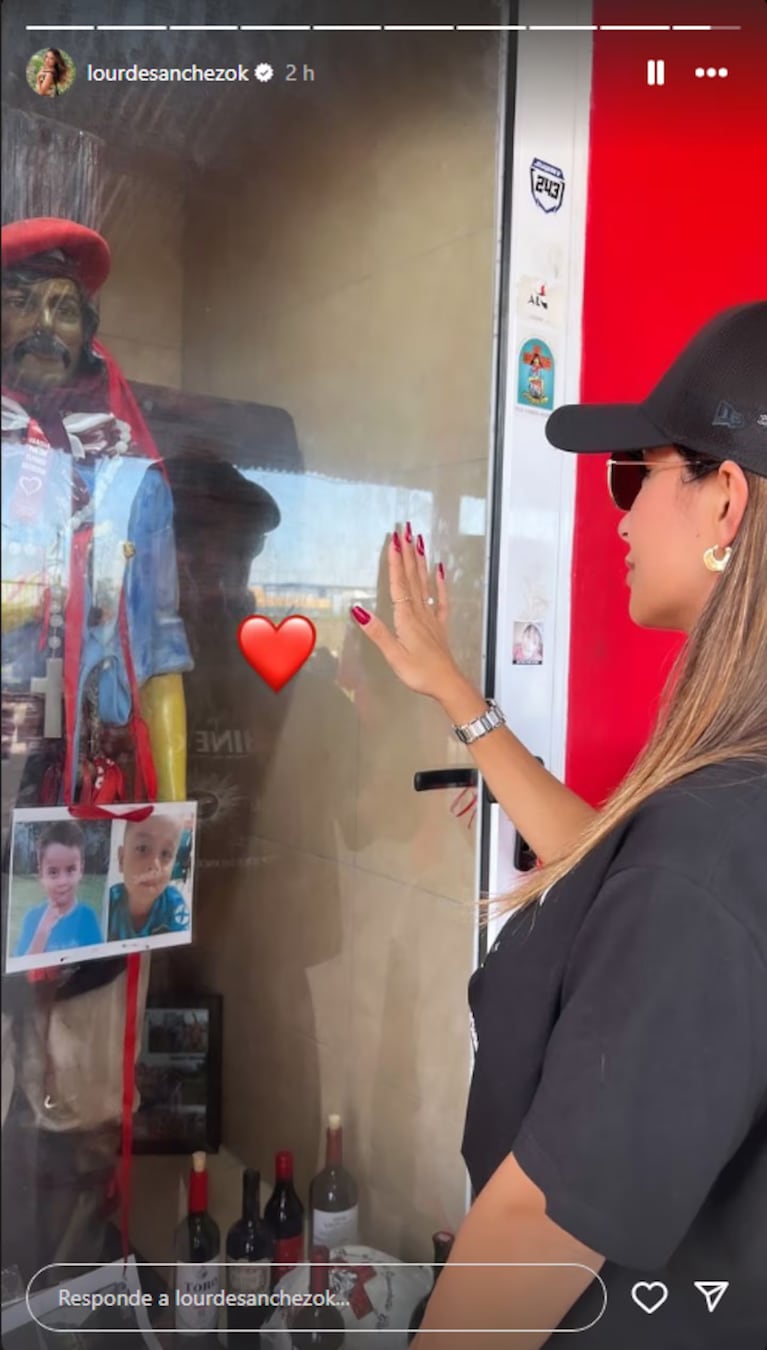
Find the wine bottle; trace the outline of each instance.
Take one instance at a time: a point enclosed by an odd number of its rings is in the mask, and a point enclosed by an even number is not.
[[[432,1237],[434,1256],[432,1289],[416,1305],[411,1316],[408,1337],[408,1344],[413,1340],[422,1322],[430,1298],[442,1269],[449,1256],[454,1240],[454,1235],[448,1231],[437,1231]]]
[[[245,1169],[243,1177],[241,1218],[235,1221],[229,1229],[226,1242],[228,1292],[236,1295],[268,1294],[270,1289],[271,1264],[275,1245],[271,1232],[260,1216],[260,1174],[252,1169]],[[239,1334],[228,1339],[232,1350],[253,1350],[260,1345],[259,1329],[269,1313],[268,1305],[258,1306],[255,1302],[249,1305],[227,1307],[227,1328]]]
[[[270,1287],[275,1288],[281,1279],[303,1259],[304,1236],[303,1232],[304,1210],[293,1184],[293,1154],[288,1151],[280,1151],[275,1156],[275,1185],[264,1211],[264,1219],[273,1236],[275,1244]]]
[[[207,1188],[206,1153],[196,1151],[192,1156],[192,1167],[189,1180],[188,1213],[177,1227],[175,1237],[176,1279],[175,1302],[175,1324],[178,1331],[194,1335],[190,1343],[198,1347],[214,1343],[219,1309],[212,1299],[220,1291],[220,1235],[218,1226],[207,1211]]]
[[[329,1302],[314,1302],[314,1298],[327,1298],[329,1287],[329,1249],[325,1246],[313,1246],[311,1252],[310,1283],[311,1305],[298,1310],[291,1324],[291,1338],[292,1350],[336,1350],[343,1346],[345,1339],[345,1329],[342,1314]]]
[[[326,1137],[326,1158],[324,1168],[315,1176],[310,1185],[310,1245],[323,1245],[330,1249],[357,1243],[359,1239],[358,1226],[358,1194],[355,1180],[343,1164],[343,1135],[340,1115],[329,1115]]]

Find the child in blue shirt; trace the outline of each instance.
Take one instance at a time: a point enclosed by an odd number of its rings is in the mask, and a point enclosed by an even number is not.
[[[104,939],[97,920],[91,909],[77,899],[77,892],[84,876],[85,839],[81,828],[74,822],[63,820],[49,823],[41,832],[38,847],[38,864],[40,885],[46,897],[45,901],[28,912],[24,919],[15,952],[16,956],[34,955],[101,943]]]
[[[108,936],[110,940],[121,940],[186,931],[189,927],[189,911],[183,896],[170,882],[180,840],[182,827],[180,819],[154,813],[144,822],[126,822],[123,844],[118,848],[118,863],[124,880],[110,888]]]

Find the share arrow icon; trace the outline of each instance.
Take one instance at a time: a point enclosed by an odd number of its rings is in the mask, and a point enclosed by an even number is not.
[[[702,1281],[700,1282],[694,1282],[694,1287],[704,1296],[708,1310],[711,1314],[715,1310],[725,1293],[729,1287],[729,1282],[725,1281]]]

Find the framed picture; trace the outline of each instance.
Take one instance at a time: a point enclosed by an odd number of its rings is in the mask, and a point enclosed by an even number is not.
[[[146,950],[190,944],[192,936],[194,874],[197,803],[122,804],[113,808],[112,818],[76,819],[66,807],[22,808],[13,811],[5,969],[10,972],[65,965]]]
[[[221,1133],[221,1082],[222,1000],[218,994],[167,998],[147,1004],[142,1033],[142,1044],[136,1071],[141,1104],[134,1118],[134,1152],[142,1154],[188,1154],[196,1150],[218,1152]]]

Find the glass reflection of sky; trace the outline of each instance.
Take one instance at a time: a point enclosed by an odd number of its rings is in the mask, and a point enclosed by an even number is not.
[[[250,581],[261,585],[295,583],[375,590],[381,548],[386,535],[398,523],[410,518],[427,540],[433,524],[433,492],[388,484],[353,482],[309,473],[293,474],[275,471],[242,469],[243,476],[266,489],[277,501],[282,517],[280,526],[266,538],[263,553],[254,561]]]

